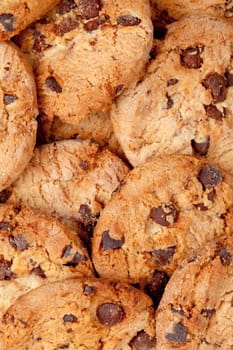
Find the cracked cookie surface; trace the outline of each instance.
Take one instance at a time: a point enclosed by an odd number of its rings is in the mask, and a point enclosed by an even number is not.
[[[129,285],[121,283],[114,283],[101,279],[90,279],[86,278],[53,283],[40,287],[17,300],[12,307],[8,309],[1,322],[0,332],[3,350],[14,350],[17,343],[17,349],[22,350],[29,348],[33,350],[40,349],[52,350],[57,349],[84,350],[91,349],[96,350],[100,349],[107,350],[121,349],[128,350],[155,350],[154,342],[155,328],[154,312],[151,299],[143,293]]]
[[[12,183],[22,172],[32,156],[36,137],[37,123],[35,119],[38,112],[37,108],[36,91],[34,79],[32,70],[28,62],[19,50],[13,43],[3,41],[0,45],[0,152],[1,156],[0,163],[0,191],[4,189]]]
[[[233,346],[232,328],[233,324],[233,292],[232,288],[233,282],[233,240],[231,236],[227,238],[223,238],[214,243],[207,245],[183,262],[170,279],[156,314],[156,328],[157,348],[165,350],[175,349],[190,350],[219,349],[230,350]]]
[[[122,186],[103,210],[94,231],[92,255],[94,265],[100,276],[115,279],[129,281],[133,283],[139,283],[153,296],[153,284],[158,278],[166,282],[167,277],[171,275],[182,260],[195,249],[199,248],[228,231],[231,225],[230,218],[226,223],[226,218],[233,202],[233,190],[229,183],[225,181],[225,173],[214,165],[209,163],[205,160],[199,160],[192,156],[176,155],[163,155],[132,170],[126,178]]]
[[[159,53],[149,66],[145,78],[135,86],[125,91],[119,98],[113,108],[111,115],[116,135],[129,161],[135,166],[141,164],[153,155],[178,153],[187,154],[194,154],[201,156],[217,159],[216,154],[224,154],[224,148],[222,143],[230,143],[233,115],[233,76],[232,45],[233,41],[232,24],[219,19],[205,16],[192,16],[170,24],[165,39],[160,46]],[[231,171],[230,160],[230,152],[228,147],[225,161],[220,160],[221,167]]]
[[[40,112],[44,119],[51,121],[57,116],[62,122],[77,123],[84,118],[99,111],[108,111],[113,99],[121,93],[131,82],[143,74],[152,43],[152,27],[149,1],[137,2],[130,0],[125,1],[95,0],[88,1],[84,0],[66,0],[61,3],[44,18],[22,33],[17,41],[23,51],[29,56],[34,68],[38,89],[38,97]]]

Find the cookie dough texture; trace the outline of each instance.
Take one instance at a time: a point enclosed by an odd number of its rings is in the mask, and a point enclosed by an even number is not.
[[[35,119],[38,114],[36,96],[36,90],[32,70],[29,64],[16,46],[9,42],[2,42],[0,45],[0,152],[1,156],[0,161],[0,191],[10,185],[22,172],[32,156],[36,137],[37,123]]]
[[[73,1],[67,0],[60,4],[48,14],[43,20],[38,22],[21,34],[18,42],[22,50],[29,56],[34,68],[38,89],[38,96],[40,112],[47,120],[52,121],[55,116],[68,123],[77,123],[84,118],[99,111],[108,111],[113,99],[121,93],[131,82],[142,76],[152,43],[152,26],[149,1],[120,0],[116,1],[106,0],[79,0]]]
[[[58,215],[67,219],[74,219],[81,222],[87,227],[91,226],[95,224],[100,212],[110,199],[113,191],[120,185],[129,170],[122,160],[108,150],[101,150],[98,145],[88,141],[69,140],[43,145],[35,149],[34,155],[31,161],[23,173],[9,190],[9,201],[16,203],[22,203],[41,210],[46,213]]]
[[[232,47],[233,39],[232,24],[216,18],[201,16],[191,16],[169,25],[167,34],[160,48],[159,54],[149,67],[145,78],[135,86],[125,91],[119,98],[113,108],[111,115],[115,133],[129,161],[135,166],[141,164],[153,155],[178,153],[187,154],[194,154],[211,158],[213,154],[224,154],[224,144],[229,142],[232,132],[233,108],[233,72]],[[225,169],[225,163],[221,160],[221,166]],[[227,163],[226,168],[232,170]]]
[[[233,280],[233,242],[232,237],[220,239],[216,242],[206,246],[201,251],[197,251],[195,255],[184,261],[171,278],[167,286],[158,310],[156,320],[157,348],[162,350],[179,349],[185,350],[204,349],[218,349],[230,350],[233,346],[232,325],[233,327],[233,308],[232,304],[233,296],[232,288]]]
[[[0,41],[7,40],[17,34],[24,29],[33,22],[38,19],[42,16],[54,6],[58,4],[60,0],[1,0],[0,13]]]
[[[105,277],[139,283],[143,286],[152,282],[157,271],[162,271],[167,275],[171,275],[183,259],[194,250],[206,245],[210,241],[228,231],[232,224],[232,217],[228,217],[228,210],[232,207],[233,189],[225,180],[224,172],[215,166],[192,156],[176,155],[164,155],[133,169],[127,177],[119,192],[115,194],[102,212],[94,231],[92,256],[95,267],[100,276]]]
[[[138,290],[128,285],[121,283],[113,283],[100,279],[86,279],[79,280],[67,280],[40,287],[17,300],[15,304],[7,311],[2,320],[0,329],[2,345],[1,350],[14,350],[16,343],[19,350],[32,349],[45,349],[49,350],[60,349],[68,349],[73,350],[78,349],[109,350],[122,349],[126,350],[155,349],[154,344],[155,329],[154,314],[151,299]]]
[[[75,233],[70,230],[59,221],[41,214],[27,207],[16,207],[12,205],[1,204],[0,209],[0,313],[1,317],[8,307],[21,295],[43,284],[54,281],[70,278],[89,276],[93,276],[93,269],[87,252],[77,237]]]

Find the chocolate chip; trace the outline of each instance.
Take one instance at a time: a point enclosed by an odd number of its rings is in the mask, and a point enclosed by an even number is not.
[[[3,189],[0,193],[0,203],[2,204],[7,202],[7,201],[10,197],[12,193],[12,192],[6,189],[4,191]]]
[[[89,167],[87,161],[81,161],[79,164],[80,168],[85,171],[88,170]]]
[[[131,15],[123,15],[118,17],[117,18],[117,23],[118,25],[127,26],[135,26],[140,24],[142,20],[137,17],[135,17]]]
[[[58,24],[54,24],[53,30],[55,34],[59,36],[63,36],[67,33],[70,32],[75,29],[79,26],[79,23],[77,19],[70,17],[66,17]]]
[[[210,118],[217,120],[222,120],[225,116],[225,110],[223,114],[220,110],[219,112],[219,110],[214,104],[210,104],[208,105],[204,105],[205,111],[206,111],[206,115]]]
[[[156,223],[161,225],[164,226],[172,226],[177,220],[178,216],[178,212],[175,206],[171,203],[166,204],[166,203],[158,207],[153,207],[150,212],[150,218],[156,222]]]
[[[67,266],[76,267],[79,263],[87,260],[87,258],[83,255],[78,252],[76,252],[71,261],[68,262],[62,265]]]
[[[198,47],[189,47],[183,50],[180,56],[181,64],[182,65],[186,68],[191,69],[197,69],[201,67],[203,62],[203,60],[200,55],[203,51],[203,48],[196,46]]]
[[[164,39],[167,32],[166,25],[167,25],[175,21],[175,19],[168,14],[167,10],[162,10],[164,11],[161,11],[157,18],[153,21],[154,30],[153,34],[155,39],[159,39],[160,40]]]
[[[230,265],[232,261],[232,256],[230,252],[224,247],[220,244],[217,244],[217,248],[215,254],[217,254],[219,256],[221,261],[223,265]]]
[[[209,208],[202,203],[197,203],[199,204],[194,204],[194,205],[197,209],[201,211],[204,211],[209,210],[207,209]]]
[[[46,278],[45,272],[43,270],[40,265],[32,269],[32,272],[38,276],[44,279]]]
[[[160,249],[151,251],[151,254],[154,259],[155,259],[155,262],[162,266],[168,264],[170,260],[173,256],[175,252],[175,246],[171,246],[166,249]]]
[[[202,184],[204,189],[214,187],[218,185],[221,182],[222,178],[220,171],[216,168],[209,165],[206,165],[200,170],[198,175],[198,179]]]
[[[117,249],[121,248],[124,243],[124,238],[118,240],[116,239],[111,238],[109,234],[109,231],[107,230],[102,233],[102,237],[101,246],[103,251],[104,251],[112,249]]]
[[[118,96],[123,92],[124,86],[125,85],[121,84],[118,86],[117,87],[115,91],[115,96]]]
[[[10,280],[13,276],[11,269],[12,262],[4,259],[3,257],[0,257],[0,280]]]
[[[153,274],[150,281],[145,287],[145,291],[152,299],[154,304],[154,308],[158,306],[163,294],[165,288],[168,282],[169,278],[169,276],[164,272],[155,270],[153,273]]]
[[[107,326],[107,327],[111,327],[120,322],[124,319],[125,315],[125,313],[123,309],[120,305],[111,303],[105,303],[98,306],[96,313],[98,319],[101,324]]]
[[[100,11],[102,7],[101,1],[99,0],[80,0],[79,3],[79,10],[81,18],[86,19],[90,19],[98,16]]]
[[[96,290],[96,287],[87,285],[84,285],[84,286],[83,290],[85,295],[89,295],[93,294]]]
[[[210,73],[210,74],[206,76],[206,77],[202,82],[203,86],[207,89],[211,89],[211,93],[215,103],[218,102],[222,102],[225,100],[226,96],[227,88],[226,90],[227,85],[227,81],[224,76],[221,75],[217,73]]]
[[[79,213],[81,217],[80,216],[80,220],[84,225],[85,226],[92,225],[93,223],[93,227],[96,222],[96,218],[93,217],[92,214],[90,207],[87,205],[81,204],[79,210],[78,214]]]
[[[4,28],[5,31],[8,32],[12,32],[14,29],[15,18],[13,14],[9,13],[7,14],[1,14],[0,17],[0,22]]]
[[[3,98],[5,106],[6,105],[8,105],[13,103],[19,98],[15,95],[8,94],[4,94],[4,98]]]
[[[48,48],[52,46],[51,45],[46,43],[45,39],[46,39],[45,35],[41,34],[39,31],[35,30],[34,33],[34,37],[33,50],[35,50],[37,52],[42,52]]]
[[[179,80],[175,78],[173,78],[167,81],[167,86],[173,86],[177,84]]]
[[[77,317],[75,315],[71,314],[65,314],[63,317],[63,321],[66,322],[73,322],[71,323],[77,322]]]
[[[209,137],[205,140],[207,141],[201,142],[197,142],[193,139],[192,141],[191,139],[191,145],[195,153],[201,156],[206,156],[208,152],[210,144],[210,137]]]
[[[227,72],[226,71],[225,76],[227,80],[227,87],[229,87],[233,86],[233,72]]]
[[[165,336],[168,341],[174,343],[181,343],[186,341],[187,339],[187,328],[180,322],[178,323],[174,323],[172,333],[167,333],[166,336]]]
[[[26,239],[25,239],[23,235],[14,235],[16,236],[11,235],[10,237],[9,235],[9,242],[12,247],[18,250],[23,251],[28,249],[30,245],[29,244]]]
[[[65,246],[62,253],[61,258],[70,256],[72,248],[72,246],[70,245],[66,245],[68,246]]]
[[[69,12],[74,9],[78,7],[77,6],[75,2],[73,1],[75,0],[66,0],[62,2],[59,6],[57,10],[58,13],[62,15]]]
[[[173,99],[171,97],[171,95],[170,97],[167,93],[166,95],[167,99],[167,107],[166,108],[168,109],[172,108],[172,107],[174,103]]]
[[[47,88],[54,92],[60,93],[62,92],[62,88],[57,81],[53,76],[51,76],[47,78],[45,83]]]
[[[0,222],[0,230],[2,230],[6,231],[11,232],[13,231],[13,227],[10,223],[6,222]]]
[[[200,313],[203,317],[208,318],[209,318],[215,313],[215,309],[210,309],[204,308],[206,309],[201,309]]]
[[[129,344],[130,347],[136,350],[149,350],[153,348],[153,343],[148,334],[143,330],[139,332],[138,332],[134,338],[133,337]]]
[[[100,26],[106,23],[110,18],[108,15],[105,14],[103,15],[102,16],[87,22],[84,25],[84,30],[88,31],[86,32],[91,32],[95,30]]]

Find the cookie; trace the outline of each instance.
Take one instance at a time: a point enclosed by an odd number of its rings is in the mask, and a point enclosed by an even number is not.
[[[232,226],[232,219],[226,223],[226,216],[233,203],[233,187],[225,179],[225,175],[223,171],[214,165],[198,159],[192,156],[176,155],[164,155],[133,169],[126,178],[120,190],[114,194],[111,200],[102,211],[94,232],[92,248],[92,257],[95,268],[100,276],[112,279],[138,283],[154,297],[156,303],[161,294],[161,289],[182,260],[194,249],[198,249],[212,240],[220,236]]]
[[[36,90],[32,70],[28,62],[15,45],[9,42],[2,42],[0,45],[0,115],[1,119],[0,128],[0,152],[1,156],[0,163],[0,191],[4,189],[16,180],[27,164],[32,156],[36,137],[37,123],[35,119],[38,114],[36,96]]]
[[[170,24],[168,28],[168,32],[156,58],[150,65],[144,80],[123,93],[115,103],[111,115],[115,133],[129,161],[135,166],[141,164],[153,155],[178,153],[211,157],[212,150],[218,147],[222,147],[221,142],[223,138],[231,137],[233,114],[233,74],[232,45],[233,39],[232,24],[219,19],[202,16],[192,16]],[[221,166],[225,168],[222,161]]]
[[[93,276],[93,272],[92,265],[87,252],[82,245],[76,234],[69,229],[59,221],[41,214],[27,207],[16,207],[12,205],[1,204],[0,209],[0,313],[1,317],[6,310],[19,296],[41,285],[49,282],[71,278],[89,276]]]
[[[17,41],[23,51],[29,56],[34,68],[38,89],[38,96],[40,112],[48,121],[52,122],[54,117],[58,117],[61,121],[76,124],[82,119],[99,111],[108,111],[113,99],[121,93],[132,81],[142,76],[152,43],[152,26],[149,1],[120,0],[116,1],[106,0],[66,0],[60,4],[43,19],[24,32]]]
[[[43,116],[38,120],[39,126],[39,143],[44,143],[63,140],[66,139],[72,139],[76,138],[84,140],[87,139],[97,143],[102,146],[106,146],[109,150],[124,158],[124,154],[122,149],[114,134],[112,124],[109,113],[105,112],[100,112],[96,114],[89,116],[82,120],[77,124],[73,124],[62,122],[58,117],[54,117],[52,122],[47,121]]]
[[[14,350],[17,343],[17,350],[33,349],[45,349],[49,350],[60,349],[90,349],[94,350],[101,349],[111,350],[116,349],[150,350],[155,349],[154,342],[155,328],[154,315],[151,299],[138,290],[126,284],[120,283],[113,283],[106,280],[86,278],[53,283],[42,286],[18,299],[12,307],[8,309],[1,321],[0,331],[3,350]]]
[[[60,2],[57,0],[29,0],[25,1],[21,0],[1,0],[0,17],[0,41],[7,40],[17,34],[24,29],[33,22],[38,19]]]
[[[233,297],[232,287],[233,281],[233,239],[231,237],[219,240],[215,243],[205,246],[202,251],[198,251],[195,255],[184,261],[180,267],[175,271],[168,284],[157,312],[156,323],[156,328],[157,348],[165,350],[172,349],[221,349],[230,350],[233,346],[233,338],[232,334],[233,322],[233,307],[232,303]]]
[[[86,230],[91,231],[97,220],[102,209],[110,199],[113,191],[120,185],[129,170],[122,160],[108,150],[101,150],[98,145],[88,141],[69,140],[43,145],[35,149],[34,155],[31,161],[23,173],[15,183],[8,190],[8,196],[7,200],[17,204],[25,204],[38,209],[45,213],[58,215],[66,219],[73,219],[80,222]]]

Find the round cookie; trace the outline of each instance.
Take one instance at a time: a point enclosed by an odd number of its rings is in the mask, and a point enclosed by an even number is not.
[[[233,37],[232,24],[216,18],[201,16],[193,16],[168,25],[168,32],[155,60],[150,64],[145,78],[140,82],[124,92],[114,104],[111,115],[115,133],[129,161],[135,166],[141,164],[147,159],[154,155],[174,153],[195,154],[208,157],[216,146],[221,147],[221,139],[232,135],[233,107]]]
[[[1,204],[0,207],[0,312],[1,317],[6,310],[19,296],[37,287],[50,281],[55,281],[70,278],[89,276],[93,276],[93,268],[87,252],[74,232],[69,229],[59,221],[35,211],[27,207],[16,207],[12,205]]]
[[[21,34],[17,41],[23,51],[29,56],[34,68],[38,90],[39,111],[48,121],[52,121],[55,116],[64,122],[77,124],[82,119],[99,111],[108,111],[113,99],[121,93],[133,80],[137,80],[143,74],[152,43],[152,26],[149,1],[120,0],[116,1],[106,0],[65,0],[54,9],[42,20],[38,22]]]
[[[1,349],[14,350],[17,343],[17,350],[23,350],[27,348],[32,350],[41,349],[52,350],[57,349],[84,350],[88,349],[97,350],[101,349],[108,350],[120,349],[129,350],[155,350],[154,342],[155,330],[154,314],[151,299],[138,290],[126,284],[120,283],[113,283],[106,280],[88,278],[80,280],[69,280],[49,284],[40,287],[17,300],[13,306],[7,311],[2,320],[0,329],[2,345]]]
[[[9,42],[2,42],[0,45],[0,115],[1,119],[0,126],[0,152],[1,156],[0,163],[0,191],[4,189],[16,180],[27,164],[32,156],[36,137],[37,123],[35,119],[38,114],[36,96],[36,90],[32,70],[29,64],[18,48],[13,44]]]
[[[51,214],[55,214],[66,219],[73,219],[82,223],[85,229],[91,230],[95,224],[100,213],[103,208],[110,199],[113,191],[120,185],[129,170],[126,164],[119,158],[108,150],[101,150],[99,146],[89,141],[67,140],[44,145],[35,149],[34,155],[31,161],[23,173],[8,191],[7,200],[17,204],[22,203],[41,210],[43,212]]]
[[[57,0],[5,0],[1,0],[0,15],[0,41],[7,40],[17,34],[24,29],[33,22],[38,19],[60,2]]]
[[[182,263],[172,276],[167,286],[161,302],[156,314],[156,330],[157,348],[165,350],[176,349],[188,350],[199,349],[220,349],[229,350],[233,348],[233,338],[232,334],[233,322],[233,293],[232,289],[233,281],[233,239],[230,237],[219,240],[215,243],[205,246],[202,250]]]
[[[158,279],[165,284],[180,262],[192,251],[199,248],[228,231],[232,224],[232,217],[226,224],[226,216],[233,203],[233,188],[225,179],[225,173],[215,166],[192,156],[176,155],[163,155],[132,170],[126,178],[124,184],[102,211],[94,231],[92,246],[92,257],[95,268],[99,275],[107,278],[141,284],[155,299],[157,304],[157,283]]]

